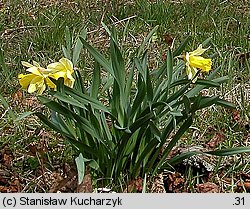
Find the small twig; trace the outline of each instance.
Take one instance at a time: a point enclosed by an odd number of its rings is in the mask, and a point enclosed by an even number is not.
[[[5,35],[9,34],[15,31],[25,30],[35,28],[39,27],[37,28],[41,28],[52,27],[48,25],[44,25],[46,26],[23,26],[16,28],[12,28],[4,30],[5,31],[1,34],[1,38]]]
[[[123,22],[131,19],[136,17],[136,15],[133,16],[129,17],[128,17],[124,19],[117,21],[107,25],[108,26],[115,25]],[[96,32],[103,28],[103,26],[99,28],[91,31],[87,32],[87,34],[91,34]]]

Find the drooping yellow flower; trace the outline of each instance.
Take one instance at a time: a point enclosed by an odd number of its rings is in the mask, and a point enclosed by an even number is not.
[[[191,52],[188,53],[188,51],[183,57],[183,58],[186,63],[186,72],[188,76],[188,79],[193,80],[191,81],[195,82],[197,78],[195,78],[196,75],[198,71],[199,70],[203,72],[209,72],[211,69],[212,61],[213,60],[204,58],[201,55],[208,49],[203,49],[201,44],[196,50],[195,50]]]
[[[33,62],[33,65],[27,62],[22,62],[22,65],[29,68],[25,71],[27,71],[31,73],[24,75],[25,74],[20,74],[18,75],[20,86],[21,84],[22,88],[27,89],[29,93],[34,93],[32,92],[38,91],[38,94],[42,94],[45,89],[47,84],[50,88],[55,89],[56,87],[56,85],[51,81],[49,77],[48,77],[50,72],[46,69],[41,67],[37,62]]]
[[[57,79],[61,77],[64,78],[64,84],[70,87],[74,87],[73,86],[75,80],[72,75],[74,71],[72,62],[66,58],[61,58],[59,61],[59,62],[52,63],[47,66],[48,70],[52,71],[51,72],[51,74],[49,76],[57,80]]]

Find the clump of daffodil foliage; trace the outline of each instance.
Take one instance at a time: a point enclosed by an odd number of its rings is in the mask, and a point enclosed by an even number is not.
[[[19,76],[20,85],[31,93],[37,91],[40,95],[48,87],[48,96],[39,95],[39,99],[51,112],[50,118],[39,112],[34,113],[46,125],[59,133],[70,142],[77,155],[76,160],[79,184],[83,179],[86,165],[88,166],[97,186],[108,186],[117,191],[123,191],[129,181],[138,178],[154,177],[158,173],[165,169],[171,170],[176,164],[193,155],[203,153],[194,151],[185,153],[169,158],[169,154],[194,121],[196,112],[201,109],[213,105],[219,105],[233,109],[234,105],[216,96],[205,96],[200,93],[202,89],[219,87],[221,83],[227,81],[228,77],[216,77],[221,68],[212,69],[212,60],[201,56],[208,49],[201,45],[193,52],[184,52],[189,39],[187,38],[180,46],[167,48],[167,58],[158,69],[149,70],[147,46],[158,28],[156,27],[150,32],[140,47],[134,53],[129,65],[119,45],[119,41],[115,29],[109,30],[107,26],[103,25],[110,36],[110,56],[106,57],[86,41],[84,36],[78,36],[75,46],[63,47],[64,57],[58,62],[49,64],[46,69],[41,67],[36,63],[32,64],[22,62],[30,74]],[[93,56],[92,82],[85,82],[78,70],[74,72],[72,64],[76,65],[82,46]],[[250,151],[249,147],[241,147],[224,150],[207,151],[206,154],[221,155],[229,155]],[[206,72],[204,79],[199,78],[199,72]],[[65,36],[72,40],[69,34]],[[66,49],[76,50],[71,52]],[[73,64],[70,60],[74,60]]]

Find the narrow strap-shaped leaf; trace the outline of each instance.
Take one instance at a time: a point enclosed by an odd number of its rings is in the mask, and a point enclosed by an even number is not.
[[[144,48],[154,34],[157,30],[159,26],[158,24],[157,26],[153,28],[154,29],[150,31],[150,32],[145,39],[139,48],[137,55],[137,57],[140,57],[143,52]]]
[[[125,87],[125,99],[128,103],[129,102],[131,101],[129,100],[131,95],[132,85],[134,78],[134,64],[133,64],[128,73],[127,81]]]
[[[150,102],[152,102],[153,98],[153,87],[151,81],[149,70],[147,67],[146,73],[147,71],[146,76],[146,82],[147,96],[147,100]]]
[[[129,131],[130,129],[131,133],[124,133],[119,141],[119,143],[117,145],[119,155],[118,155],[116,160],[117,162],[121,162],[122,161],[124,157],[124,153],[126,149],[126,145],[129,139],[133,134],[135,131],[141,127],[143,127],[148,124],[149,120],[153,118],[154,116],[154,114],[152,113],[150,113],[146,115],[141,117],[134,122],[129,128]],[[116,169],[117,174],[119,174],[122,168],[122,163],[117,163],[118,167]]]
[[[205,153],[218,156],[229,156],[237,154],[248,153],[250,152],[250,146],[245,146],[247,147],[237,147],[224,149],[212,151],[205,152]]]
[[[212,81],[220,84],[221,83],[223,83],[229,80],[229,76],[224,76],[217,78],[212,80]]]
[[[198,85],[196,86],[186,94],[188,97],[192,97],[198,94],[205,86],[203,85]],[[206,78],[207,80],[211,80],[216,76],[217,72],[219,72],[221,69],[221,67],[216,68],[213,72],[212,70],[212,73],[208,76]]]
[[[87,110],[87,108],[83,105],[87,105],[88,103],[89,102],[85,102],[84,104],[75,99],[76,98],[70,97],[64,94],[59,92],[56,92],[52,94],[53,96],[59,100],[68,104],[70,104],[76,107],[78,107],[82,109]]]
[[[101,110],[105,112],[110,113],[108,109],[100,102],[94,98],[91,97],[86,94],[81,94],[83,93],[78,92],[75,90],[66,86],[65,87],[65,93],[69,94],[70,96],[74,98],[80,102],[82,102],[84,104],[88,104],[88,103],[92,105],[95,108],[99,110]]]
[[[70,60],[71,60],[71,56],[70,51],[68,51],[66,47],[63,45],[62,44],[62,49],[64,57]]]
[[[166,163],[168,168],[170,166],[168,165],[173,166],[180,163],[184,160],[192,156],[203,153],[201,152],[195,151],[192,151],[188,152],[182,153],[178,155],[173,157],[165,162],[165,165]],[[165,167],[164,165],[163,167]]]
[[[111,58],[112,68],[116,79],[119,86],[120,86],[121,90],[121,92],[124,91],[125,79],[125,69],[124,60],[121,53],[119,48],[115,43],[115,42],[111,40],[111,44],[110,48],[111,54]]]
[[[236,108],[236,105],[223,99],[218,99],[215,103],[215,104],[228,108]]]
[[[149,124],[150,129],[153,134],[154,134],[155,138],[159,141],[162,141],[160,140],[161,134],[161,133],[157,126],[155,125],[153,121],[150,121]]]
[[[137,88],[138,88],[132,107],[131,112],[131,117],[133,118],[135,116],[138,109],[141,105],[143,100],[144,100],[145,94],[146,96],[146,91],[144,82],[143,81],[142,76],[140,73],[138,76]]]
[[[93,77],[91,87],[90,96],[93,98],[97,99],[100,85],[101,84],[100,69],[100,65],[99,63],[95,61],[94,66]]]
[[[74,66],[76,66],[77,63],[80,55],[80,53],[82,49],[83,45],[80,39],[79,38],[78,36],[76,42],[74,46],[73,53],[72,61]],[[83,29],[82,29],[79,35],[80,36],[84,39],[86,39],[87,33],[87,29],[85,28]]]
[[[179,56],[183,51],[187,45],[191,37],[189,36],[187,36],[184,40],[179,46],[173,53],[173,57]]]
[[[137,161],[135,165],[134,164],[133,172],[132,176],[133,176],[137,177],[139,173],[140,169],[140,166],[142,166],[142,163],[145,158],[150,155],[153,150],[154,150],[156,146],[159,142],[158,140],[154,138],[154,139],[149,142],[142,152]]]
[[[165,76],[167,71],[166,72],[167,66],[167,61],[165,61],[160,68],[155,70],[151,72],[151,74],[157,82],[157,80],[161,81],[162,80],[158,78],[163,77]]]
[[[201,97],[201,98],[198,104],[198,109],[202,109],[203,108],[208,107],[216,103],[218,100],[219,99],[218,96],[215,96],[211,97]]]
[[[174,136],[165,149],[162,155],[162,157],[158,164],[156,166],[152,174],[152,176],[159,170],[157,169],[161,169],[162,166],[166,160],[166,158],[169,154],[172,149],[176,144],[178,141],[183,135],[186,131],[192,124],[193,123],[192,116],[190,116],[182,125]]]
[[[53,122],[49,121],[47,117],[41,113],[39,112],[35,112],[34,115],[35,115],[46,125],[59,133],[60,133],[66,137],[71,138],[73,137],[68,133],[63,130],[57,125]]]
[[[57,112],[64,115],[69,118],[74,119],[73,115],[72,115],[70,110],[67,108],[58,103],[43,96],[38,96],[38,98],[42,104],[43,104],[48,107],[48,108]]]
[[[189,83],[187,84],[179,89],[179,90],[174,93],[169,97],[167,98],[166,103],[169,103],[178,98],[186,92],[186,91],[189,87],[190,86]]]
[[[191,83],[191,81],[187,79],[182,79],[178,80],[174,82],[170,85],[170,88],[176,87],[176,86],[185,84],[190,83]]]
[[[80,153],[78,157],[75,158],[76,166],[77,166],[78,178],[78,184],[81,184],[83,180],[85,172],[85,164],[84,162],[82,153]]]
[[[201,79],[197,79],[195,83],[201,85],[205,86],[206,87],[218,87],[221,85],[219,83],[209,80]]]
[[[74,90],[75,88],[77,92],[80,92],[84,94],[87,94],[87,91],[84,85],[84,83],[83,79],[79,70],[75,70],[75,76],[76,80],[74,84]],[[62,90],[61,92],[63,92]]]
[[[90,45],[81,37],[79,37],[84,46],[96,60],[102,67],[114,77],[115,77],[115,76],[110,63],[108,61],[103,55]]]
[[[57,113],[54,111],[52,111],[51,116],[51,122],[52,122],[58,126],[62,131],[66,132],[72,136],[72,138],[75,138],[76,140],[77,136],[76,131],[74,127],[75,124],[74,121],[68,118],[65,118],[65,120],[62,119],[61,115]]]
[[[167,54],[167,76],[168,78],[167,89],[169,89],[173,79],[173,55],[171,50],[169,47]]]
[[[94,137],[98,138],[98,139],[100,138],[95,131],[90,125],[88,120],[84,118],[79,115],[78,115],[70,110],[68,108],[64,107],[58,103],[47,98],[42,96],[39,96],[39,100],[46,106],[50,109],[55,111],[63,115],[68,118],[75,120],[78,122],[80,122],[82,127],[83,127],[84,131],[85,131]]]
[[[65,33],[66,47],[68,52],[70,52],[72,47],[72,37],[68,26],[67,25],[65,29]]]

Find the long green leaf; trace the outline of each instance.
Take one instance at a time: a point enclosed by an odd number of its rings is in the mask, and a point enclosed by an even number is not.
[[[197,79],[196,84],[203,85],[205,87],[218,87],[221,85],[219,83],[209,80],[201,79]]]
[[[250,147],[248,146],[244,147],[237,147],[224,149],[212,151],[205,152],[205,153],[218,156],[229,156],[237,154],[248,153],[250,152]]]
[[[189,36],[187,36],[184,40],[179,46],[173,53],[173,57],[179,56],[183,51],[187,45],[191,37]]]
[[[110,113],[107,107],[106,107],[100,102],[94,98],[90,96],[86,95],[88,94],[83,94],[74,90],[75,89],[70,88],[66,86],[65,87],[65,93],[66,93],[81,103],[86,104],[90,104],[95,108],[99,110],[101,110],[105,112]]]
[[[172,149],[190,126],[192,125],[193,120],[191,115],[182,125],[174,136],[172,140],[169,143],[165,149],[162,155],[162,157],[158,164],[156,166],[152,174],[152,176],[160,169],[166,160],[166,158],[169,154]]]
[[[80,53],[83,47],[83,45],[80,39],[79,38],[78,36],[76,42],[74,46],[73,53],[72,61],[74,66],[76,66],[77,63],[80,55]],[[87,29],[85,28],[83,29],[82,29],[79,36],[80,36],[84,39],[86,39],[87,33]]]
[[[168,77],[167,89],[169,90],[171,84],[173,79],[173,55],[171,50],[169,47],[167,54],[167,79]]]
[[[155,33],[158,29],[159,26],[157,24],[157,26],[153,28],[154,29],[150,31],[150,32],[145,39],[139,48],[137,55],[137,57],[140,57],[143,52],[144,48],[151,38]]]
[[[98,95],[99,89],[101,82],[100,66],[98,62],[95,61],[94,66],[93,77],[91,87],[90,96],[93,98],[97,99]]]
[[[167,168],[168,167],[170,166],[168,165],[173,166],[180,163],[184,160],[192,156],[199,154],[203,153],[202,152],[194,151],[190,151],[188,152],[182,153],[176,156],[175,156],[169,160],[167,160],[165,164],[167,164]]]
[[[236,105],[232,103],[222,99],[218,99],[215,103],[215,104],[228,108],[236,108]]]
[[[82,153],[80,153],[78,157],[75,158],[76,166],[77,166],[78,176],[78,184],[81,184],[83,182],[85,171],[85,165]]]
[[[199,93],[204,87],[205,89],[205,86],[203,85],[198,85],[195,87],[186,94],[189,98],[192,97],[193,97]],[[221,67],[216,68],[213,72],[212,70],[212,73],[205,79],[209,80],[212,80],[221,69]]]
[[[142,153],[139,157],[139,158],[134,166],[133,170],[133,174],[132,175],[136,177],[138,176],[140,170],[140,166],[142,166],[142,163],[145,158],[150,155],[153,150],[154,150],[156,146],[159,142],[157,139],[154,139],[150,141],[142,152]]]
[[[110,63],[108,61],[102,54],[90,45],[81,37],[79,37],[81,41],[83,44],[83,45],[90,53],[101,66],[114,77],[115,77],[115,76]]]

